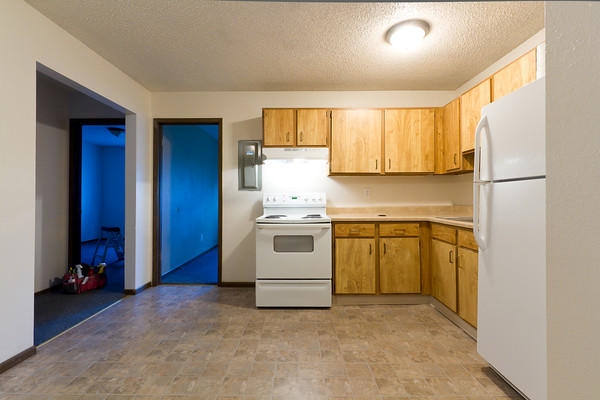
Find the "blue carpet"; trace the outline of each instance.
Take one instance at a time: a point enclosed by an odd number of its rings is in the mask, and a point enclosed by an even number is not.
[[[214,247],[206,252],[177,268],[169,272],[161,277],[161,283],[170,284],[216,284],[218,281],[218,247]]]
[[[34,345],[38,345],[52,338],[118,301],[124,297],[124,260],[118,260],[111,248],[108,252],[106,260],[108,264],[106,268],[107,283],[105,287],[78,294],[68,294],[63,292],[61,286],[34,295]],[[92,258],[95,242],[82,244],[82,259],[85,264]]]

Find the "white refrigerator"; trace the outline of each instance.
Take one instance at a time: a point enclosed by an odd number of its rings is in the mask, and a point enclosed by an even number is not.
[[[480,355],[515,388],[530,400],[547,400],[546,297],[545,142],[545,80],[542,78],[484,107],[476,132],[474,186],[474,234],[479,246],[477,349]]]

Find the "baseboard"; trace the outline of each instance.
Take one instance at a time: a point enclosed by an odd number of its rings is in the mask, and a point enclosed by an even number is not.
[[[475,340],[477,340],[477,329],[472,326],[461,318],[458,315],[436,299],[430,296],[430,304],[439,312],[445,317],[464,331],[468,335]]]
[[[222,287],[255,287],[255,282],[222,282],[217,286]]]
[[[143,285],[136,289],[125,289],[124,292],[125,295],[134,295],[138,294],[147,289],[151,287],[151,283],[149,282],[144,285]]]
[[[36,347],[32,346],[16,355],[5,361],[0,363],[0,374],[15,366],[30,357],[36,354]]]
[[[407,305],[426,304],[430,304],[431,302],[430,296],[428,296],[417,294],[389,294],[385,295],[333,295],[332,300],[332,304],[337,305]]]

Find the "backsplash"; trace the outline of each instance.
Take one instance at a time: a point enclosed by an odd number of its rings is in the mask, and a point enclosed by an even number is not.
[[[266,160],[263,166],[263,192],[300,192],[321,191],[326,193],[328,207],[395,206],[405,205],[472,205],[472,174],[439,176],[328,176],[329,166],[327,160],[312,160],[294,159],[292,160]]]

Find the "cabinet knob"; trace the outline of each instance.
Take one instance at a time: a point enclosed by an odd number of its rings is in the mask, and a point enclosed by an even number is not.
[[[385,255],[387,251],[387,247],[385,242],[383,245],[383,251],[384,255]]]
[[[303,141],[303,133],[301,130],[299,133],[299,142],[302,143]]]
[[[388,159],[388,170],[391,170],[391,159]]]
[[[372,246],[370,242],[369,244],[369,255],[373,254],[372,253]]]
[[[450,250],[449,252],[449,256],[448,260],[450,264],[453,264],[454,263],[454,259],[453,250]]]

